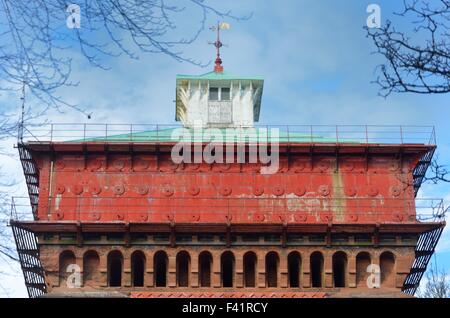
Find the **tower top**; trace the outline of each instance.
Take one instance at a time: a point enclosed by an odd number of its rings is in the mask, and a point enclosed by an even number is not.
[[[216,57],[214,71],[216,73],[222,73],[223,71],[222,60],[220,56],[220,50],[223,45],[223,44],[220,39],[220,30],[223,30],[230,29],[230,25],[227,23],[223,22],[219,22],[218,21],[217,26],[213,26],[209,29],[216,32],[216,41],[214,42],[210,42],[210,44],[213,44],[216,48]]]
[[[177,75],[176,84],[176,115],[175,119],[182,122],[184,126],[191,127],[195,124],[201,123],[204,127],[252,127],[259,119],[261,100],[264,81],[263,77],[247,77],[232,75],[224,71],[220,54],[220,49],[223,45],[220,39],[220,30],[225,30],[230,28],[230,24],[223,22],[218,22],[217,25],[209,28],[217,33],[216,41],[208,43],[214,45],[217,51],[214,70],[208,73],[200,75]]]

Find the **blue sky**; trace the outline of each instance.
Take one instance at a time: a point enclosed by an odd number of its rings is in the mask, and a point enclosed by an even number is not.
[[[223,32],[223,42],[229,45],[221,51],[224,68],[231,73],[243,75],[259,75],[265,78],[260,122],[270,124],[317,124],[436,125],[439,158],[442,163],[450,163],[450,129],[448,123],[450,116],[450,95],[416,95],[398,94],[383,98],[378,96],[378,87],[370,82],[375,79],[374,69],[383,59],[372,53],[375,49],[363,30],[367,17],[366,8],[369,3],[380,4],[383,24],[388,18],[398,22],[400,27],[408,27],[391,12],[401,9],[402,1],[373,1],[351,0],[347,1],[309,0],[235,0],[231,1],[210,1],[214,5],[232,9],[237,14],[254,13],[249,21],[236,22],[230,19],[231,29]],[[125,56],[104,61],[112,68],[108,71],[92,68],[75,49],[69,52],[74,59],[72,79],[80,82],[78,87],[61,89],[59,93],[69,101],[93,112],[92,122],[111,123],[174,123],[175,74],[200,74],[210,71],[212,67],[202,68],[186,63],[180,63],[165,55],[141,54],[139,60],[131,61]],[[207,29],[193,45],[184,48],[185,55],[205,62],[214,59],[214,48],[206,43],[214,40],[214,34]],[[436,258],[439,266],[450,270],[450,231],[446,230],[437,248]],[[450,204],[450,184],[428,185],[422,187],[419,196],[447,198],[446,205]],[[10,296],[25,296],[21,274],[6,277],[5,282]],[[79,113],[68,110],[64,113],[50,112],[48,117],[55,122],[83,122],[87,120]],[[181,30],[194,29],[198,21],[195,13],[188,15],[179,14]],[[17,161],[5,157],[4,166],[9,171],[21,171]],[[1,268],[11,274],[15,269],[2,264]],[[210,25],[215,24],[216,18],[210,17]],[[22,186],[15,193],[26,193]],[[171,36],[177,36],[177,29]],[[5,102],[0,95],[0,102]]]

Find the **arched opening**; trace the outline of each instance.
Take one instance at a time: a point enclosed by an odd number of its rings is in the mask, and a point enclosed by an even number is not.
[[[146,259],[144,253],[141,251],[135,251],[131,256],[131,268],[132,286],[137,287],[143,287],[144,285],[145,269]]]
[[[59,256],[59,281],[60,287],[69,287],[68,284],[67,280],[69,276],[73,273],[73,270],[70,265],[76,264],[76,259],[74,253],[71,251],[63,251]]]
[[[182,251],[177,254],[176,260],[177,270],[176,274],[177,280],[177,286],[180,287],[188,287],[189,285],[190,262],[190,257],[189,255],[186,251]]]
[[[233,287],[234,282],[235,260],[233,253],[229,251],[227,251],[222,254],[221,259],[221,274],[222,286],[225,287]]]
[[[256,270],[257,258],[255,253],[253,252],[247,252],[244,256],[243,260],[244,278],[244,287],[255,287],[256,285]]]
[[[347,282],[347,274],[346,276],[347,268],[347,255],[343,252],[340,251],[335,253],[334,254],[332,258],[333,278],[334,287],[343,288],[347,286],[346,280]]]
[[[211,285],[211,272],[212,260],[212,256],[209,252],[205,251],[199,255],[199,285],[202,287],[210,287]]]
[[[278,270],[279,258],[277,253],[275,252],[269,252],[266,256],[265,260],[266,262],[266,283],[267,287],[277,287],[278,279]]]
[[[168,258],[167,254],[163,251],[159,251],[155,253],[154,258],[154,283],[155,287],[166,287],[167,285]]]
[[[100,264],[98,253],[95,251],[88,251],[84,254],[83,259],[83,274],[84,286],[96,285],[98,284],[99,262]]]
[[[383,252],[380,256],[380,260],[381,282],[381,286],[384,287],[395,287],[395,259],[394,255],[390,252]]]
[[[108,286],[113,287],[120,287],[122,283],[123,260],[122,252],[118,251],[113,251],[108,254],[107,263]]]
[[[288,271],[289,283],[289,287],[293,288],[297,288],[301,286],[300,275],[301,277],[301,258],[300,253],[293,251],[295,252],[291,252],[288,256]]]
[[[324,262],[322,253],[318,252],[315,252],[311,254],[310,259],[310,261],[311,283],[312,287],[322,287],[323,279],[323,268]]]
[[[368,287],[367,284],[367,280],[369,276],[369,274],[367,271],[368,266],[371,264],[371,258],[369,253],[365,252],[360,252],[356,257],[356,281],[357,287]]]

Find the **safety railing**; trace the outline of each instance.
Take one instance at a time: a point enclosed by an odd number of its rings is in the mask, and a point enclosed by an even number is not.
[[[333,216],[336,221],[342,221],[358,217],[359,222],[368,221],[386,222],[401,221],[409,221],[438,222],[443,221],[445,212],[443,199],[406,199],[384,198],[380,199],[368,198],[209,198],[202,198],[128,197],[83,197],[53,198],[49,197],[44,209],[40,213],[41,219],[58,219],[87,220],[95,216],[103,216],[101,220],[109,219],[137,219],[145,215],[149,220],[153,218],[160,219],[161,216],[179,217],[200,216],[206,220],[224,216],[233,216],[237,219],[244,219],[248,217],[264,218],[264,216],[281,216],[292,217],[304,215],[308,215],[320,218],[329,216]],[[25,197],[13,197],[11,208],[11,219],[22,221],[33,220],[29,200]]]
[[[171,142],[180,140],[180,132],[189,134],[192,141],[200,141],[211,140],[212,135],[222,134],[222,141],[251,141],[289,143],[356,143],[369,144],[373,143],[380,144],[419,144],[434,145],[436,141],[434,126],[400,126],[378,125],[256,125],[252,127],[244,127],[222,128],[221,130],[204,128],[189,128],[177,131],[173,136],[174,130],[183,128],[179,125],[149,124],[133,124],[55,123],[24,129],[22,141],[48,142]]]

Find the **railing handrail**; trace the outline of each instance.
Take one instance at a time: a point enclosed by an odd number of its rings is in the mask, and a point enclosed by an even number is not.
[[[323,124],[313,125],[291,124],[287,125],[281,124],[256,124],[252,128],[270,130],[275,128],[284,133],[278,141],[285,142],[308,142],[363,143],[400,144],[419,144],[436,145],[435,127],[430,125],[327,125]],[[116,124],[94,123],[53,123],[24,130],[24,139],[30,139],[42,142],[89,141],[116,141],[120,136],[120,140],[131,142],[136,141],[157,141],[163,138],[170,138],[165,131],[170,128],[182,128],[182,124],[130,124],[120,123]],[[244,130],[252,127],[244,126],[228,127]],[[151,137],[138,135],[150,132],[155,133]],[[266,134],[270,141],[276,141],[273,137]]]
[[[156,197],[152,205],[146,204],[138,204],[134,201],[140,197],[84,197],[83,199],[99,200],[120,199],[120,204],[115,203],[110,201],[102,204],[98,203],[95,204],[96,212],[107,213],[124,209],[130,209],[127,213],[128,215],[139,214],[143,211],[133,211],[134,208],[142,207],[155,209],[162,208],[172,208],[176,214],[181,215],[193,212],[188,208],[197,208],[196,204],[189,205],[183,202],[183,206],[178,205],[178,201],[189,199],[193,198],[179,197]],[[417,199],[397,198],[380,199],[366,198],[344,198],[349,201],[366,202],[365,206],[360,204],[356,205],[359,211],[352,211],[348,214],[357,215],[366,215],[367,212],[362,210],[369,207],[373,208],[373,200],[377,200],[381,202],[414,202],[414,210],[417,221],[431,220],[435,222],[443,220],[445,216],[444,201],[442,198],[421,198]],[[214,197],[206,198],[201,197],[202,200],[213,200],[217,201],[211,209],[216,211],[209,212],[212,214],[219,214],[219,208],[227,208],[221,213],[230,213],[230,208],[247,207],[245,208],[262,207],[258,204],[264,200],[273,203],[266,208],[273,208],[273,211],[285,208],[285,206],[280,206],[276,203],[291,201],[295,199],[285,197],[271,198],[261,198],[257,197],[243,198]],[[19,219],[23,216],[31,215],[31,208],[27,197],[13,197],[11,201],[11,219]],[[91,202],[79,203],[80,197],[75,196],[65,199],[73,199],[74,204],[72,205],[65,203],[64,208],[66,211],[73,212],[80,214],[94,212],[90,210],[83,211],[83,206],[92,208]],[[338,205],[342,198],[330,197],[332,198],[320,198],[319,202],[325,200],[334,201],[337,205],[328,204],[327,211],[332,212],[337,212],[333,209],[347,207],[346,205]],[[386,212],[381,210],[376,212],[377,216],[392,215],[396,211],[390,211]],[[313,202],[317,202],[318,198],[303,198],[299,197],[298,200],[304,201],[309,199]],[[317,206],[305,204],[305,210],[317,208]],[[128,199],[134,202],[133,204],[124,203],[124,199]],[[201,207],[202,214],[208,214],[205,207]],[[249,205],[247,201],[260,201],[253,205]],[[420,213],[424,210],[432,210],[425,213]],[[158,203],[158,199],[160,201],[166,203]],[[286,213],[293,212],[285,210]],[[106,210],[101,210],[103,206]],[[51,196],[48,201],[51,202]],[[20,211],[16,210],[20,207]]]

